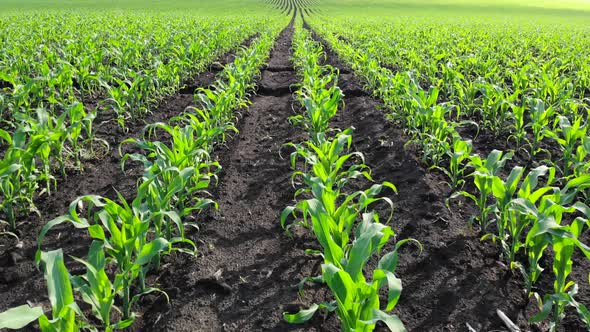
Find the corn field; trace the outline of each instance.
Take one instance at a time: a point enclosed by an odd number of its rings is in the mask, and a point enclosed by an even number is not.
[[[587,130],[590,111],[590,5],[579,0],[558,3],[473,0],[417,1],[252,0],[149,2],[44,3],[0,0],[0,295],[0,329],[51,332],[106,331],[590,331],[590,134]]]

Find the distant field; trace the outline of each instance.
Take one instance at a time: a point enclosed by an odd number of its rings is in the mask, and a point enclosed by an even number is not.
[[[316,7],[325,10],[327,15],[338,14],[391,16],[413,14],[436,14],[447,15],[453,13],[460,15],[470,14],[491,16],[496,15],[537,15],[557,17],[582,17],[590,15],[590,0],[576,0],[554,1],[543,0],[539,1],[489,0],[478,1],[458,0],[419,0],[415,1],[403,0],[369,0],[365,1],[345,0],[324,0],[318,2]],[[56,9],[73,9],[77,8],[100,9],[134,9],[167,11],[172,10],[193,10],[204,13],[213,14],[225,14],[251,12],[260,10],[265,11],[269,8],[268,4],[261,0],[232,0],[218,1],[206,0],[202,1],[190,0],[169,1],[157,0],[144,1],[136,0],[124,0],[120,1],[112,0],[57,0],[53,1],[35,0],[20,1],[16,0],[0,0],[0,11],[15,10]]]
[[[293,332],[522,331],[590,331],[590,215],[590,0],[171,0],[0,0],[0,330],[59,332],[98,331],[289,331]]]
[[[393,18],[401,16],[424,16],[443,17],[449,19],[455,19],[459,17],[482,17],[498,19],[504,18],[554,22],[558,21],[567,22],[573,19],[577,23],[583,23],[590,22],[590,1],[577,0],[565,1],[517,1],[507,0],[493,1],[489,0],[479,1],[453,0],[447,1],[425,0],[412,1],[402,0],[374,0],[364,1],[344,0],[340,1],[332,0],[322,1],[317,7],[322,9],[322,13],[328,16],[340,15],[345,16],[384,16]]]
[[[35,0],[20,1],[16,0],[0,0],[0,12],[14,10],[58,9],[74,9],[137,10],[162,11],[190,10],[196,12],[210,15],[225,14],[246,13],[250,14],[258,11],[269,13],[267,4],[262,1],[256,0],[226,0],[222,1],[204,0],[186,0],[174,1],[152,0],[148,1],[134,0],[124,0],[120,1],[114,0],[57,0],[53,1]]]
[[[434,17],[452,20],[459,18],[482,17],[490,19],[505,19],[541,22],[552,22],[583,23],[590,22],[590,1],[582,0],[550,1],[546,0],[536,1],[528,0],[524,1],[504,0],[495,1],[489,0],[478,1],[458,0],[419,0],[415,1],[403,0],[369,0],[365,1],[345,0],[323,0],[313,4],[319,11],[320,15],[333,16],[349,16],[353,17],[364,16],[377,16],[393,18],[406,16],[419,17]],[[149,1],[131,0],[116,1],[112,0],[57,0],[53,1],[35,0],[20,1],[16,0],[0,0],[0,13],[5,12],[40,10],[71,10],[75,9],[155,11],[162,12],[185,11],[189,10],[195,14],[216,15],[248,14],[275,15],[280,12],[263,0],[192,1],[188,0],[173,1],[153,0]]]

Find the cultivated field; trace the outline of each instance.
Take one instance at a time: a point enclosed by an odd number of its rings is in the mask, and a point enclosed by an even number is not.
[[[0,329],[30,331],[512,331],[590,331],[590,215],[590,2],[582,0],[550,1],[386,0],[278,0],[162,1],[0,0]]]

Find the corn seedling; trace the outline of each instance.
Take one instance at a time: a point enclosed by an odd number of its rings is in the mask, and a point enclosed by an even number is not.
[[[566,116],[560,116],[555,119],[556,125],[554,130],[548,132],[548,135],[558,143],[562,153],[561,156],[561,172],[566,179],[572,175],[576,165],[575,156],[576,150],[587,136],[586,124],[582,124],[582,117],[580,116],[575,119],[572,124]]]
[[[530,112],[532,137],[530,154],[533,158],[540,152],[548,152],[541,148],[540,145],[544,138],[549,136],[548,131],[549,133],[550,124],[554,115],[555,111],[551,106],[547,107],[543,101],[539,100],[530,100],[530,106],[532,109]]]
[[[472,142],[469,140],[464,140],[459,137],[455,137],[453,141],[452,149],[449,149],[446,153],[449,158],[449,164],[448,168],[432,166],[446,174],[450,181],[448,184],[452,191],[461,190],[465,182],[464,178],[465,178],[466,163],[470,158],[472,150]]]
[[[133,201],[131,206],[119,195],[120,204],[108,199],[95,196],[84,196],[71,203],[69,214],[56,218],[43,227],[38,239],[39,247],[49,230],[57,225],[67,222],[80,229],[86,229],[91,237],[96,240],[102,241],[109,260],[115,264],[116,268],[115,280],[113,284],[122,303],[121,309],[123,320],[134,319],[132,308],[134,304],[141,296],[154,291],[161,292],[158,288],[145,287],[145,277],[155,257],[169,251],[172,244],[166,239],[159,237],[155,238],[148,236],[152,225],[152,214],[145,210],[141,197]],[[89,213],[88,218],[80,217],[77,210],[85,202],[91,205],[87,207]],[[136,294],[131,293],[133,286],[140,286],[140,292]],[[92,211],[97,207],[99,211]]]
[[[469,166],[473,167],[474,171],[471,176],[478,191],[477,196],[465,191],[457,192],[450,197],[455,198],[459,196],[463,196],[473,201],[476,205],[479,211],[479,215],[473,218],[473,221],[477,222],[483,232],[486,232],[491,222],[490,215],[493,210],[493,204],[489,203],[489,199],[493,192],[494,182],[494,178],[512,156],[512,153],[505,154],[498,150],[493,150],[484,161],[477,155],[472,156]]]
[[[314,142],[320,142],[319,146],[310,140],[301,144],[296,144],[290,143],[286,145],[295,149],[290,155],[291,166],[294,171],[291,178],[294,186],[295,186],[294,180],[298,177],[302,177],[305,183],[309,186],[316,180],[311,178],[317,178],[323,185],[329,188],[342,189],[350,180],[361,176],[371,181],[370,170],[364,163],[364,158],[362,154],[358,152],[353,152],[347,153],[351,146],[352,142],[352,128],[349,128],[337,134],[332,141],[328,140],[323,134],[318,134]],[[303,170],[298,171],[297,164],[298,157],[304,160]],[[297,192],[297,196],[305,190]],[[350,164],[347,169],[346,164]]]
[[[304,113],[290,117],[290,122],[294,124],[300,124],[309,134],[312,140],[316,145],[322,142],[316,141],[319,135],[328,131],[330,120],[334,117],[342,103],[343,94],[338,85],[338,71],[329,65],[320,65],[319,60],[324,54],[321,45],[313,40],[309,31],[302,29],[297,29],[294,38],[294,63],[297,70],[302,79],[301,87],[296,93],[296,97],[305,110]]]
[[[79,331],[81,327],[85,327],[85,318],[74,300],[72,285],[70,281],[70,275],[64,264],[62,249],[53,251],[39,253],[39,261],[42,267],[47,285],[48,295],[52,307],[51,318],[44,313],[42,307],[31,307],[28,305],[23,305],[9,310],[0,314],[0,328],[15,329],[19,329],[24,327],[37,319],[41,332],[75,332]]]
[[[376,269],[372,271],[372,279],[369,283],[364,275],[364,269],[371,257],[377,255],[394,234],[390,227],[379,223],[374,212],[363,214],[362,221],[357,227],[355,238],[340,261],[332,263],[327,261],[322,266],[322,278],[332,291],[336,299],[334,302],[315,305],[308,309],[295,314],[284,314],[285,319],[292,323],[301,323],[310,319],[317,310],[321,308],[336,312],[342,324],[341,331],[374,331],[377,321],[383,321],[391,331],[405,331],[403,324],[397,316],[388,314],[380,309],[379,289],[386,287],[387,291],[387,299],[385,311],[390,311],[396,306],[402,291],[401,280],[394,275],[398,260],[398,250],[406,241],[401,241],[397,243],[393,251],[382,256]]]

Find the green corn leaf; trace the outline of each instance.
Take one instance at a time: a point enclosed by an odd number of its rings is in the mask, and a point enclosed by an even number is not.
[[[572,188],[570,189],[582,190],[589,187],[590,185],[590,174],[587,174],[580,176],[573,179],[569,181],[563,191],[568,191],[566,190]]]
[[[28,305],[24,305],[7,310],[4,312],[0,313],[0,329],[6,328],[9,329],[19,329],[24,327],[37,319],[43,315],[43,309],[40,307],[31,307]]]
[[[551,298],[551,295],[546,295],[540,308],[539,312],[528,320],[532,323],[537,323],[542,321],[546,319],[549,315],[550,314],[553,307],[553,302]]]
[[[386,312],[392,310],[396,305],[401,295],[402,289],[402,283],[401,279],[397,278],[392,272],[385,270],[378,269],[373,271],[373,282],[378,282],[378,288],[381,288],[383,284],[387,283],[388,289],[388,300],[386,308]]]
[[[287,225],[286,222],[289,216],[292,215],[295,210],[295,207],[293,206],[287,206],[281,213],[280,220],[280,224],[283,229],[286,229]]]
[[[300,324],[305,322],[311,319],[315,313],[319,310],[319,305],[315,304],[313,304],[310,308],[301,310],[297,313],[293,314],[283,313],[283,319],[289,323],[296,324]]]
[[[363,268],[367,262],[375,252],[379,250],[382,244],[382,239],[390,237],[382,231],[389,229],[389,228],[380,224],[371,223],[357,234],[357,239],[355,240],[349,253],[349,258],[345,268],[354,282],[364,281],[363,272]],[[368,221],[373,219],[364,219],[363,225]]]
[[[0,169],[0,178],[3,177],[7,176],[22,168],[22,165],[18,164],[10,164],[5,167]]]
[[[332,264],[322,264],[322,268],[325,281],[334,294],[340,306],[347,309],[352,307],[354,304],[354,299],[357,287],[349,274]]]
[[[135,322],[135,317],[125,320],[122,320],[111,326],[115,330],[121,330],[125,329],[130,326]]]
[[[53,308],[54,314],[62,312],[65,309],[74,301],[72,289],[69,279],[69,273],[64,265],[62,249],[41,253],[41,261],[44,265],[45,277],[47,281],[48,295]]]
[[[378,264],[378,269],[384,270],[387,271],[394,272],[397,266],[399,260],[399,256],[397,250],[388,253],[383,256],[380,260]]]
[[[154,256],[158,255],[161,252],[169,249],[170,245],[166,239],[162,238],[158,238],[145,245],[142,249],[134,263],[134,264],[139,266],[144,265],[150,262]]]
[[[68,216],[61,216],[52,220],[45,225],[42,229],[39,235],[37,240],[38,244],[38,248],[40,249],[41,245],[48,231],[55,226],[66,222],[70,222],[73,220]],[[38,265],[40,257],[36,260]],[[40,251],[39,249],[38,254],[39,255],[40,255]],[[89,226],[88,224],[87,227]]]
[[[88,230],[89,233],[92,238],[95,239],[104,241],[106,239],[104,231],[104,229],[99,225],[96,224],[89,227]]]
[[[405,332],[407,331],[404,326],[400,319],[395,315],[390,315],[378,309],[373,309],[373,319],[368,321],[363,322],[366,324],[375,324],[380,321],[386,324],[390,331],[395,332]]]

